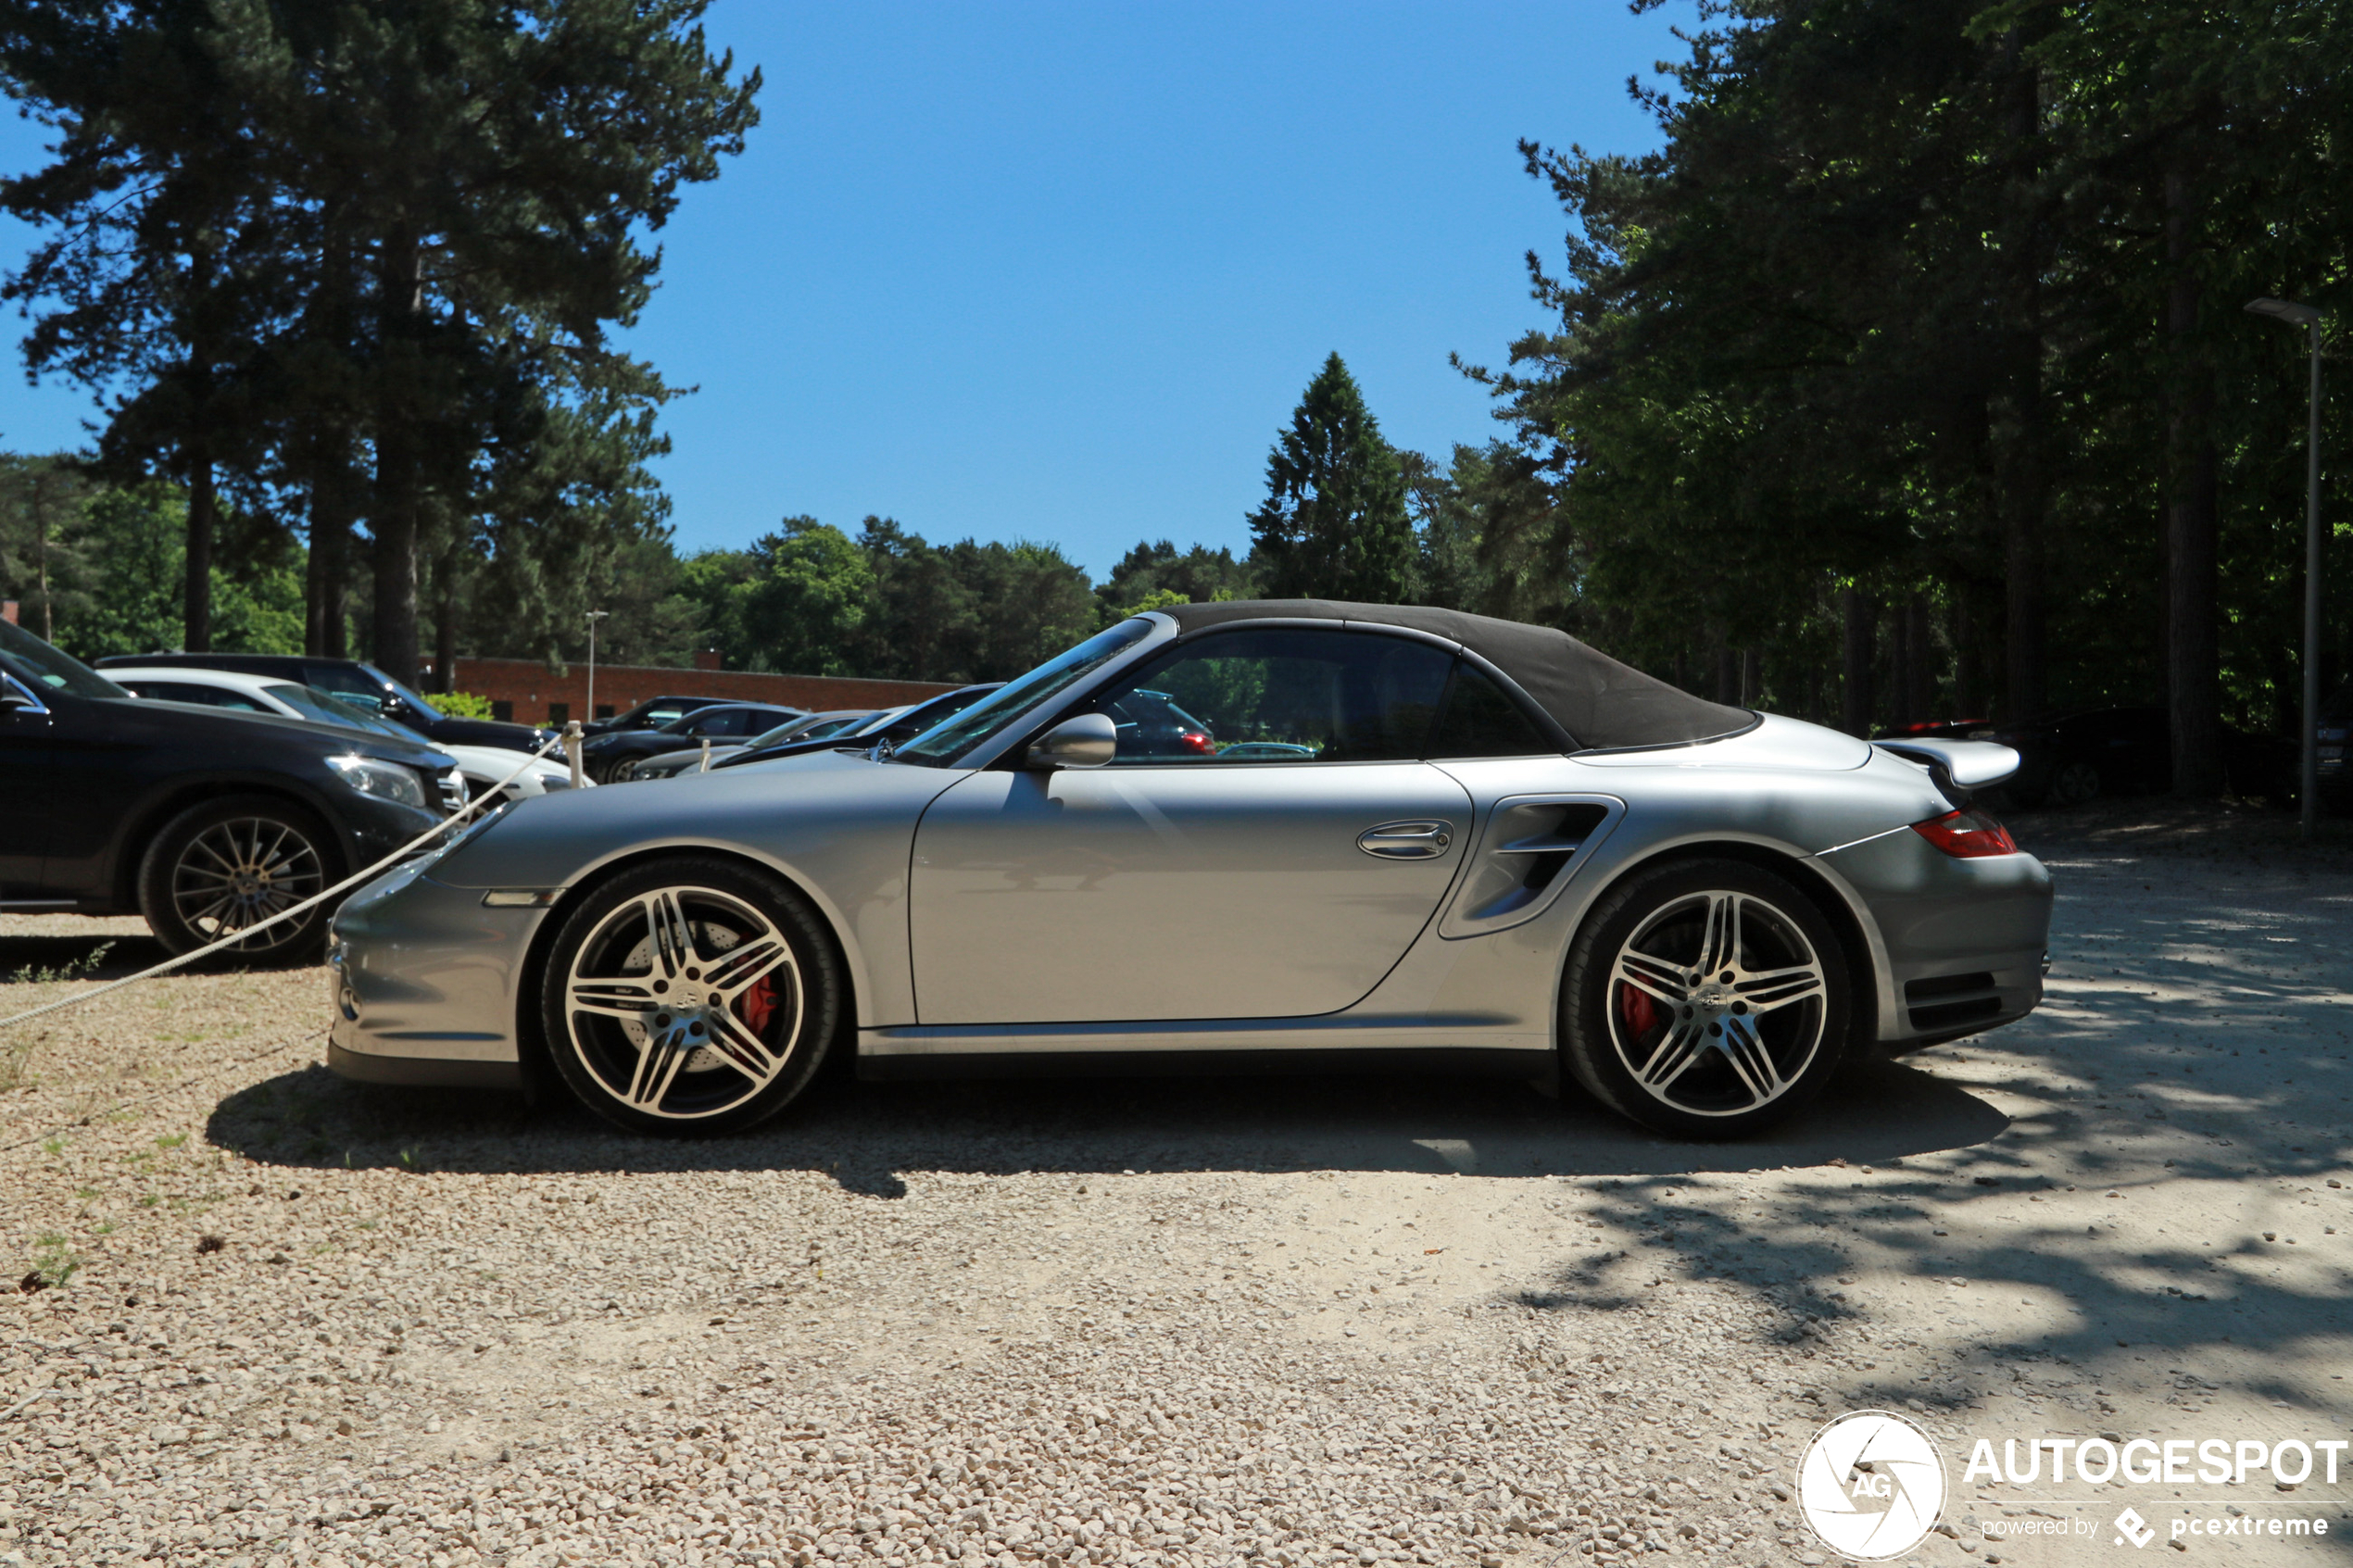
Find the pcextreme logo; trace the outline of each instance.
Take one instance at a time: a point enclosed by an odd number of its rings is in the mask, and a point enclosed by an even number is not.
[[[1799,1505],[1812,1531],[1831,1549],[1855,1561],[1876,1562],[1898,1557],[1914,1548],[1938,1522],[1947,1486],[1942,1456],[1925,1431],[1906,1417],[1887,1411],[1867,1410],[1841,1415],[1817,1431],[1802,1457],[1797,1478]]]

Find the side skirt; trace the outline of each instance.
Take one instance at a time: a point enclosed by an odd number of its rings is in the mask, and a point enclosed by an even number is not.
[[[962,1050],[946,1054],[872,1054],[862,1039],[855,1068],[862,1082],[894,1082],[975,1078],[1272,1076],[1367,1073],[1481,1076],[1531,1082],[1549,1094],[1558,1087],[1558,1058],[1549,1047],[1536,1049],[1468,1047],[1214,1049]]]

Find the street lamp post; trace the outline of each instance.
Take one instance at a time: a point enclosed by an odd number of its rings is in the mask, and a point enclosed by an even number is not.
[[[583,722],[593,722],[595,718],[596,638],[598,622],[611,612],[593,609],[585,612],[588,624],[588,641],[586,695]]]
[[[2322,407],[2322,310],[2309,305],[2266,297],[2248,302],[2245,310],[2307,328],[2309,345],[2309,397],[2308,447],[2307,571],[2303,671],[2300,787],[2300,834],[2309,840],[2317,825],[2318,762],[2317,747],[2322,601],[2322,553],[2320,448]]]

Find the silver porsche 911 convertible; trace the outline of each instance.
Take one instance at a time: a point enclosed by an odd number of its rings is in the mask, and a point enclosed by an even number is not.
[[[1700,701],[1554,631],[1443,610],[1307,601],[1187,605],[1129,618],[894,749],[836,750],[689,776],[664,789],[581,791],[522,802],[354,895],[334,922],[333,1067],[365,1082],[467,1086],[560,1081],[605,1118],[641,1132],[714,1132],[749,1126],[788,1105],[837,1049],[870,1079],[1023,1071],[1231,1071],[1379,1062],[1574,1080],[1620,1113],[1675,1135],[1737,1135],[1791,1114],[1846,1057],[1905,1052],[2015,1021],[2039,1002],[2052,892],[2048,876],[1968,794],[2015,769],[2015,753],[1978,742],[1867,743],[1815,725]]]

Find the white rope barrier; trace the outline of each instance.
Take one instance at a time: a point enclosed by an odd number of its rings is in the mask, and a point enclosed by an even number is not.
[[[470,821],[483,808],[497,798],[506,788],[555,748],[562,746],[570,758],[573,784],[578,784],[582,775],[580,722],[573,720],[562,734],[525,758],[522,763],[497,784],[476,794],[463,807],[398,849],[332,886],[255,924],[239,929],[209,944],[107,985],[0,1020],[0,1031],[98,998],[114,991],[176,970],[216,952],[245,943],[262,932],[299,915],[370,880],[419,851],[435,838]]]

